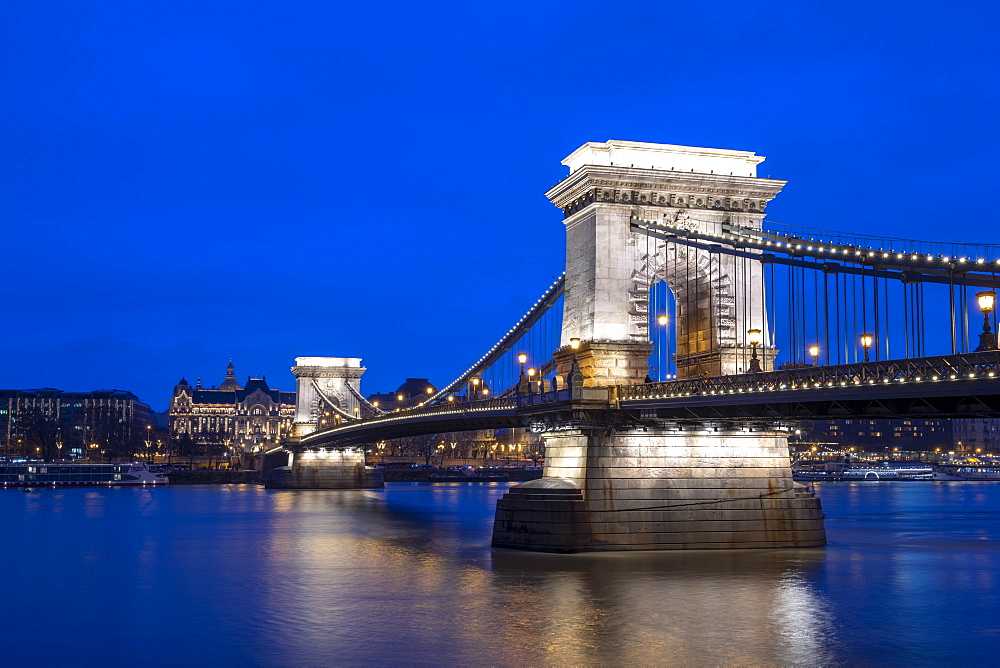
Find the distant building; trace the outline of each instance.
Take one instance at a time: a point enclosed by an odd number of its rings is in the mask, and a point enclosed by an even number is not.
[[[846,450],[852,448],[859,452],[894,452],[898,451],[943,452],[954,450],[954,431],[956,424],[966,420],[932,419],[883,419],[861,418],[859,419],[823,420],[813,420],[812,427],[801,434],[801,441],[825,444]],[[967,420],[971,422],[982,422],[982,420]]]
[[[409,378],[392,393],[378,393],[367,396],[369,402],[384,411],[390,412],[398,408],[412,407],[437,393],[437,388],[426,378]]]
[[[1000,419],[994,418],[963,418],[952,420],[953,442],[953,449],[956,453],[973,454],[989,453],[994,455],[1000,453]]]
[[[130,392],[112,389],[87,392],[66,392],[52,388],[23,390],[0,390],[0,448],[5,457],[39,457],[49,459],[77,457],[130,459],[148,454],[154,429],[152,409]]]
[[[289,432],[295,413],[296,393],[270,389],[264,378],[248,378],[246,385],[242,387],[236,379],[234,365],[230,362],[223,382],[219,387],[203,388],[199,378],[194,388],[183,377],[175,387],[169,410],[170,432],[176,436],[188,434],[198,443],[217,444],[247,452],[255,452],[267,446],[277,445]]]
[[[789,444],[797,450],[808,449],[814,446],[819,450],[843,450],[848,451],[852,448],[857,452],[910,452],[972,454],[1000,454],[1000,418],[975,418],[936,419],[891,419],[857,418],[837,420],[815,420],[799,434],[789,438]]]

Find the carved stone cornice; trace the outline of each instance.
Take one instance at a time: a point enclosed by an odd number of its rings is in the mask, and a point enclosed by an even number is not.
[[[333,367],[311,366],[296,366],[291,369],[293,374],[297,377],[318,378],[332,378],[359,379],[367,369],[364,367]]]
[[[618,166],[586,165],[573,173],[545,194],[567,217],[595,202],[614,204],[734,211],[749,213],[762,213],[768,202],[778,194],[787,181],[743,176],[679,172]]]

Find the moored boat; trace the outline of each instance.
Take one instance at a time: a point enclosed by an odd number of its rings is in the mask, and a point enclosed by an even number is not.
[[[956,469],[953,475],[962,480],[1000,480],[1000,466],[995,464],[993,465],[964,466]]]
[[[908,462],[899,464],[888,462],[871,463],[853,462],[828,462],[824,463],[796,462],[792,467],[793,480],[802,481],[892,481],[915,480],[932,480],[934,475],[933,469],[930,465]]]
[[[940,480],[958,481],[965,480],[1000,480],[1000,460],[993,458],[970,457],[941,463],[936,468],[935,479]]]
[[[99,464],[27,462],[12,464],[0,464],[0,487],[14,487],[105,486],[140,485],[160,485],[169,483],[165,473],[151,471],[147,465],[143,462]]]

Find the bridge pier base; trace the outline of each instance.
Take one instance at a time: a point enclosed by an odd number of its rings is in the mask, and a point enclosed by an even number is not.
[[[302,452],[293,452],[289,466],[277,468],[267,472],[265,479],[265,489],[367,489],[384,487],[384,479],[382,471],[365,466],[365,456],[363,450],[337,449],[335,450],[309,450]]]
[[[498,502],[493,534],[493,547],[565,553],[593,551],[810,547],[825,545],[826,539],[820,500],[791,478],[786,437],[783,432],[715,427],[708,425],[678,425],[616,432],[561,431],[546,435],[546,468],[542,479],[515,486]]]

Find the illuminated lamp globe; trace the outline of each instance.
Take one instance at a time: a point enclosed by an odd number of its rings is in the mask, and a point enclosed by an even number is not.
[[[979,308],[982,313],[989,313],[994,310],[995,306],[996,293],[993,291],[983,291],[976,294]]]

